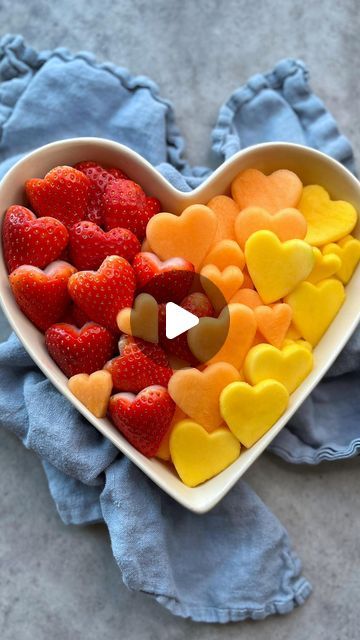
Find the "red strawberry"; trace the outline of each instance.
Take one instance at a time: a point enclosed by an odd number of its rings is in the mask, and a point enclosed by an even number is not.
[[[91,189],[91,182],[85,174],[72,167],[64,166],[58,166],[47,173],[44,179],[35,179],[27,180],[25,184],[26,193],[32,207],[39,217],[47,216],[51,216],[61,221],[65,226],[69,228],[77,222],[86,218]]]
[[[132,307],[135,289],[135,277],[132,267],[124,258],[117,256],[108,256],[97,271],[80,271],[71,277],[68,284],[69,293],[73,300],[93,321],[118,333],[116,318],[119,311],[126,307]]]
[[[157,452],[161,441],[169,427],[175,411],[175,405],[166,389],[162,386],[154,385],[143,390],[136,396],[130,393],[118,393],[110,398],[109,407],[109,415],[118,429],[135,448],[147,457],[153,457]]]
[[[117,167],[110,167],[106,168],[107,172],[113,176],[116,180],[124,179],[127,180],[129,179],[127,175]]]
[[[104,368],[112,374],[114,389],[122,391],[127,391],[137,393],[149,385],[158,384],[166,387],[172,374],[166,355],[160,346],[127,335],[123,335],[119,342],[119,351],[120,355],[114,358],[107,363]]]
[[[45,344],[51,356],[66,376],[70,377],[79,373],[85,373],[90,374],[95,371],[100,370],[108,359],[114,352],[116,345],[116,340],[111,332],[95,323],[90,322],[86,324],[80,329],[70,324],[65,323],[55,324],[48,328],[45,335]]]
[[[70,302],[70,298],[68,292],[68,281],[70,277],[75,271],[75,267],[65,262],[57,261],[47,266],[45,270],[43,271],[37,267],[26,265],[21,266],[14,270],[9,277],[10,285],[15,298],[19,306],[23,312],[33,323],[38,328],[42,331],[46,331],[49,326],[57,322],[63,317]]]
[[[198,362],[188,347],[187,338],[187,331],[172,339],[166,338],[166,305],[162,303],[159,307],[158,319],[159,323],[159,342],[165,351],[195,366]],[[199,318],[208,316],[214,317],[215,313],[210,301],[205,294],[198,292],[189,294],[182,302],[180,306]]]
[[[101,225],[103,221],[104,207],[103,193],[108,184],[116,179],[124,179],[125,175],[120,170],[114,169],[114,171],[118,172],[118,175],[112,173],[94,161],[84,161],[75,165],[75,168],[85,174],[89,179],[91,183],[91,191],[88,206],[87,218],[92,222]]]
[[[148,221],[149,221],[151,217],[152,217],[161,211],[161,204],[159,200],[157,198],[153,197],[147,197],[146,200],[146,209],[148,216]]]
[[[72,324],[79,328],[81,328],[87,323],[91,321],[86,314],[76,305],[73,303],[71,303],[68,309],[63,318],[61,318],[61,323]]]
[[[55,218],[45,217],[38,219],[28,208],[18,205],[13,205],[7,211],[4,218],[2,233],[3,244],[5,261],[9,272],[24,264],[36,266],[42,268],[57,259],[66,247],[68,240],[68,232],[65,226]]]
[[[108,185],[105,190],[104,195],[105,210],[104,211],[104,225],[106,230],[118,227],[126,228],[130,230],[137,236],[140,241],[144,238],[146,227],[148,221],[147,202],[145,194],[142,188],[136,183],[130,180],[116,180]]]
[[[181,258],[173,258],[162,262],[154,253],[146,252],[140,252],[135,257],[133,261],[133,268],[135,272],[138,291],[151,294],[159,303],[171,301],[179,303],[189,291],[193,282],[194,276],[194,267],[191,263]]]
[[[97,225],[88,221],[82,221],[73,226],[70,230],[70,250],[71,262],[80,270],[96,270],[107,256],[112,255],[119,255],[131,262],[136,254],[140,251],[141,246],[135,235],[130,230],[119,228],[115,228],[106,233]]]

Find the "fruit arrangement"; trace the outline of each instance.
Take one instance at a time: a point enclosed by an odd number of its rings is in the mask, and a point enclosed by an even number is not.
[[[28,180],[25,185],[27,207],[15,203],[5,213],[2,229],[3,253],[9,275],[9,285],[20,309],[44,336],[47,351],[67,377],[69,390],[99,419],[107,416],[124,437],[146,457],[157,457],[174,467],[183,482],[192,488],[216,475],[238,458],[242,448],[250,448],[284,414],[291,394],[313,369],[315,347],[335,317],[345,300],[345,289],[360,259],[360,242],[350,235],[357,222],[357,212],[349,202],[333,200],[321,185],[303,185],[296,174],[284,168],[268,176],[255,169],[245,170],[233,180],[229,194],[216,196],[207,203],[189,206],[178,216],[162,210],[161,203],[119,169],[84,160],[76,165],[54,167],[45,177]],[[199,320],[191,329],[171,338],[167,332],[167,304],[173,303]]]

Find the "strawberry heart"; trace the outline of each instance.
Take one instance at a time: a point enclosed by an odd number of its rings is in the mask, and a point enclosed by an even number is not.
[[[118,393],[110,398],[109,407],[109,414],[115,425],[131,444],[147,457],[155,456],[162,440],[169,427],[175,411],[175,404],[165,388],[161,386],[155,385],[142,390],[137,396],[130,393]]]
[[[91,322],[86,324],[80,329],[70,324],[63,323],[53,325],[46,331],[45,338],[45,342],[48,350],[51,356],[63,372],[69,378],[79,373],[84,373],[89,374],[101,369],[105,363],[114,352],[116,345],[116,340],[111,332],[95,323]]]
[[[81,271],[73,275],[70,279],[68,285],[70,295],[73,300],[84,312],[90,319],[118,333],[116,318],[119,311],[123,308],[132,306],[135,290],[135,277],[132,267],[124,258],[117,256],[108,256],[97,271]]]
[[[46,331],[49,326],[59,321],[64,315],[70,303],[70,299],[67,288],[69,279],[75,271],[75,267],[65,262],[57,261],[52,263],[43,271],[37,267],[26,265],[21,266],[14,270],[9,276],[9,280],[12,291],[17,303],[23,312],[33,323],[36,327],[42,331]]]
[[[26,207],[14,205],[7,210],[3,223],[2,234],[5,260],[9,273],[21,265],[31,265],[43,268],[58,258],[66,247],[68,240],[68,232],[65,226],[55,218],[45,217],[39,219]]]
[[[127,179],[127,176],[119,169],[115,168],[105,169],[104,167],[93,161],[86,161],[75,164],[75,169],[85,174],[89,179],[91,183],[91,191],[88,206],[87,217],[90,221],[100,225],[103,223],[104,211],[104,201],[103,194],[107,185],[114,181],[116,179]]]
[[[72,225],[86,217],[91,188],[91,183],[86,175],[72,167],[64,166],[60,166],[53,169],[42,179],[31,179],[26,181],[25,185],[26,193],[32,207],[39,217],[47,216],[51,216],[61,221],[69,229]]]
[[[135,272],[138,291],[150,294],[160,303],[171,301],[178,304],[187,294],[193,282],[194,276],[194,267],[190,262],[180,258],[173,258],[162,262],[155,254],[148,252],[141,252],[136,255],[133,261],[133,268]]]
[[[87,221],[83,221],[78,223],[71,228],[69,233],[70,243],[70,254],[71,262],[75,265],[78,270],[97,270],[107,256],[112,255],[117,255],[124,258],[131,263],[135,256],[140,250],[141,246],[136,236],[130,230],[119,228],[115,228],[106,233],[97,224]]]
[[[169,364],[165,353],[158,345],[149,343],[139,339],[124,335],[119,342],[119,351],[120,355],[114,358],[107,363],[104,368],[110,372],[112,376],[114,388],[120,391],[127,391],[136,393],[148,386],[156,384],[166,386],[172,374],[172,370]]]
[[[130,180],[116,180],[107,186],[104,193],[104,224],[106,231],[116,227],[122,227],[131,230],[141,242],[145,236],[146,227],[148,222],[160,209],[160,202],[155,198],[147,198],[142,188],[136,183]]]

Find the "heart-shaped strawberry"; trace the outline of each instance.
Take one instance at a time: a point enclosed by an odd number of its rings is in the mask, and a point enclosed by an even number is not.
[[[147,457],[154,457],[166,432],[169,427],[175,411],[175,405],[166,389],[162,386],[154,385],[143,390],[136,396],[130,393],[118,393],[110,398],[109,407],[109,414],[115,425],[131,444]]]
[[[114,358],[107,363],[104,368],[110,372],[112,376],[114,388],[120,391],[127,391],[136,393],[148,386],[156,384],[167,386],[169,380],[172,374],[172,370],[169,364],[165,353],[160,346],[127,335],[123,335],[119,342],[119,351],[120,355]]]
[[[89,317],[85,314],[83,310],[81,309],[75,304],[72,301],[65,314],[61,319],[60,322],[63,323],[74,325],[79,328],[82,328],[86,323],[90,322]]]
[[[28,208],[18,205],[13,205],[7,211],[4,218],[2,234],[4,253],[5,260],[9,273],[21,265],[31,265],[43,268],[58,258],[66,247],[68,240],[68,232],[65,226],[57,219],[50,217],[37,218]]]
[[[87,213],[91,190],[91,182],[85,174],[72,167],[64,166],[60,166],[53,169],[42,179],[31,179],[26,181],[25,185],[26,193],[32,207],[39,217],[50,216],[56,218],[69,228],[74,224],[87,217]]]
[[[45,344],[51,356],[63,372],[69,378],[79,373],[84,373],[89,374],[101,369],[105,363],[114,352],[116,345],[116,340],[113,334],[105,328],[95,323],[91,322],[86,324],[80,329],[70,324],[64,323],[56,324],[48,328],[45,335]]]
[[[23,312],[33,323],[38,328],[42,331],[46,331],[47,328],[61,319],[64,315],[70,302],[70,297],[68,291],[68,283],[69,279],[75,271],[74,267],[66,262],[56,261],[47,266],[44,271],[36,267],[25,265],[19,267],[10,274],[9,279],[13,294],[19,306]]]
[[[135,235],[127,229],[119,228],[115,228],[106,233],[96,224],[89,221],[81,221],[72,227],[69,232],[70,242],[70,250],[71,262],[75,265],[78,270],[97,270],[107,256],[112,255],[117,255],[124,258],[131,263],[135,256],[140,250],[141,246],[139,241]]]
[[[155,198],[147,198],[142,188],[136,183],[130,180],[116,180],[107,186],[104,193],[104,201],[105,205],[104,214],[104,224],[106,231],[116,227],[127,228],[137,236],[141,242],[144,238],[148,221],[160,210],[160,202]]]
[[[187,331],[172,339],[166,338],[166,304],[160,304],[158,311],[159,333],[159,342],[163,349],[170,354],[177,357],[190,364],[195,365],[199,362],[192,353],[189,348],[187,340]],[[181,302],[180,306],[184,309],[195,315],[199,318],[206,317],[215,317],[215,312],[210,301],[205,294],[199,292],[195,292],[190,294]]]
[[[114,168],[105,169],[104,167],[93,161],[86,161],[75,164],[75,168],[85,174],[89,179],[91,183],[91,191],[88,206],[87,218],[91,221],[101,226],[104,214],[104,204],[103,193],[108,184],[116,179],[127,179],[127,177],[120,169]]]
[[[69,280],[68,287],[71,298],[85,313],[92,320],[118,333],[116,318],[119,311],[123,308],[132,306],[135,290],[135,274],[130,264],[123,258],[119,256],[108,256],[97,271],[81,271],[73,275]]]
[[[171,301],[178,304],[188,293],[194,279],[194,267],[190,262],[180,258],[173,258],[162,262],[154,253],[146,252],[141,252],[136,255],[133,261],[133,268],[135,272],[138,291],[152,295],[159,303]]]

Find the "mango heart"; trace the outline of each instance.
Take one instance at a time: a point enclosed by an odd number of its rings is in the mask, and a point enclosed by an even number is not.
[[[335,202],[331,200],[327,191],[322,187],[318,185],[309,185],[304,187],[298,207],[305,217],[308,224],[308,228],[305,240],[310,244],[316,246],[321,246],[328,243],[336,241],[351,233],[357,222],[357,213],[354,207],[348,202],[339,200]]]
[[[240,443],[228,429],[221,428],[209,433],[200,425],[190,420],[182,420],[175,425],[170,435],[170,452],[173,463],[182,481],[190,487],[194,487],[218,474],[226,468],[237,459],[240,453]]]
[[[236,177],[232,183],[231,188],[232,196],[241,209],[254,206],[263,208],[270,213],[275,213],[281,209],[296,207],[301,195],[302,189],[302,183],[296,174],[288,170],[279,170],[267,176],[257,169],[247,169]]]
[[[214,265],[208,264],[201,269],[200,274],[200,281],[215,310],[218,312],[229,302],[232,297],[240,288],[243,282],[244,278],[242,271],[236,266],[228,266],[222,271]]]
[[[207,206],[214,211],[217,218],[218,224],[215,236],[213,242],[216,243],[225,239],[235,240],[234,223],[239,211],[239,207],[232,198],[224,195],[217,195],[208,202]]]
[[[235,240],[226,239],[220,241],[215,244],[205,258],[203,264],[203,266],[210,264],[215,265],[218,269],[223,270],[230,265],[236,266],[242,270],[245,265],[245,258],[243,252]]]
[[[313,354],[304,346],[295,343],[285,346],[280,350],[268,344],[259,344],[250,349],[245,360],[244,367],[244,374],[246,379],[250,384],[255,385],[264,380],[268,379],[272,379],[276,380],[285,386],[290,394],[297,388],[310,372],[313,367]]]
[[[104,370],[99,370],[90,375],[82,373],[72,376],[68,381],[68,388],[78,400],[88,408],[90,412],[98,418],[102,418],[106,416],[109,401],[113,385],[111,374]]]
[[[314,259],[315,260],[313,269],[307,278],[307,281],[315,284],[322,280],[326,279],[332,276],[340,269],[341,265],[341,260],[339,256],[334,252],[329,250],[324,256],[321,252],[319,248],[313,247]],[[336,245],[330,245],[333,246],[338,246]]]
[[[324,259],[328,258],[336,254],[340,262],[338,269],[334,272],[339,279],[345,284],[349,282],[360,259],[360,242],[352,236],[347,236],[340,240],[338,244],[330,243],[323,248]]]
[[[221,414],[231,431],[243,445],[249,448],[270,429],[284,412],[288,404],[289,394],[285,386],[276,380],[266,379],[253,387],[244,382],[233,382],[222,391],[220,398],[220,408]]]
[[[181,410],[188,416],[201,424],[206,430],[211,431],[220,426],[222,422],[219,406],[219,400],[220,394],[225,387],[232,382],[240,379],[240,374],[233,366],[224,362],[220,362],[207,367],[202,371],[190,368],[176,371],[169,380],[168,390],[171,397]]]
[[[163,261],[178,256],[194,264],[195,270],[199,270],[201,263],[208,252],[213,242],[218,224],[215,213],[209,208],[203,205],[191,205],[184,210],[180,216],[169,213],[160,213],[152,217],[148,223],[146,232],[148,241],[153,250]]]
[[[335,278],[324,280],[316,285],[306,282],[301,283],[294,291],[284,299],[291,306],[293,313],[293,322],[300,332],[303,337],[314,346],[316,345],[335,317],[343,303],[345,298],[345,292],[344,287],[339,280]]]
[[[132,308],[127,307],[121,310],[117,316],[117,323],[119,330],[123,333],[137,337],[149,342],[158,343],[158,304],[154,297],[149,294],[143,293],[136,297]]]
[[[273,232],[265,231],[258,231],[251,236],[246,243],[245,252],[246,263],[250,275],[262,300],[267,304],[278,300],[292,291],[298,283],[305,279],[310,273],[313,267],[314,259],[312,248],[304,241],[296,239],[282,243]]]
[[[235,221],[235,233],[237,241],[242,248],[244,248],[247,240],[254,233],[259,230],[268,230],[273,232],[283,242],[292,239],[303,239],[307,231],[307,223],[303,215],[296,209],[290,208],[281,210],[274,214],[272,214],[265,210],[259,207],[250,207],[240,212]]]
[[[198,325],[189,330],[187,335],[188,345],[194,356],[201,362],[213,363],[218,362],[227,362],[233,365],[236,369],[240,370],[245,356],[252,344],[256,331],[256,320],[253,310],[242,304],[235,303],[229,305],[223,309],[218,318],[201,317]]]

